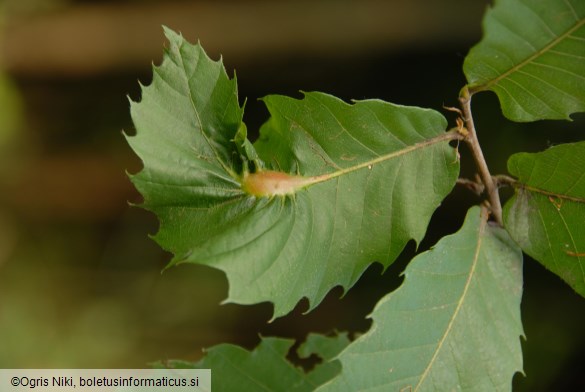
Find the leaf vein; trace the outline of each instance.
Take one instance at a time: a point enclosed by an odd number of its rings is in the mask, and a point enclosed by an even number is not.
[[[557,212],[560,218],[563,223],[573,246],[573,250],[577,250],[577,245],[574,237],[564,217],[564,216],[559,209],[554,208]],[[578,263],[581,272],[582,280],[585,281],[585,272],[583,264],[580,262],[580,258],[577,259],[577,265]]]
[[[560,95],[564,95],[575,101],[579,101],[579,98],[576,97],[570,94],[563,89],[562,89],[543,79],[534,75],[533,74],[522,70],[518,70],[518,74],[523,74],[540,82],[550,87],[554,90],[556,90],[559,94]],[[555,110],[559,113],[561,113],[559,111]]]
[[[324,104],[321,100],[314,98],[310,96],[310,99],[317,101],[317,103],[327,111],[343,131],[352,139],[359,145],[360,145],[377,157],[381,155],[373,150],[368,146],[364,144],[361,140],[357,139],[341,122],[333,112],[332,112],[330,107]]]
[[[428,377],[430,370],[449,335],[457,318],[465,300],[471,283],[474,279],[483,240],[482,236],[483,236],[487,222],[487,212],[483,209],[482,209],[480,221],[480,226],[477,232],[477,245],[476,243],[472,262],[468,277],[465,283],[461,296],[450,320],[430,360],[414,390],[417,391],[422,385],[426,378]]]
[[[554,47],[564,39],[567,38],[573,38],[572,33],[577,30],[585,24],[585,18],[580,20],[572,27],[565,32],[559,35],[549,43],[539,50],[534,48],[535,52],[522,61],[501,74],[497,77],[471,89],[470,90],[471,93],[489,88],[494,85],[507,78],[513,73],[531,62]]]
[[[533,89],[527,88],[518,81],[514,80],[512,76],[511,76],[505,80],[509,82],[514,84],[524,91],[526,94],[531,96],[545,106],[551,111],[561,115],[562,116],[563,114],[549,105],[544,99],[533,93]],[[515,100],[518,106],[523,106],[516,100]],[[498,85],[501,86],[501,84]]]
[[[520,2],[525,9],[529,10],[529,11],[535,18],[539,20],[540,23],[550,35],[552,39],[554,39],[558,36],[553,32],[545,20],[541,17],[539,13],[533,9],[527,4],[523,2]]]
[[[569,0],[564,0],[564,1],[567,6],[567,7],[571,12],[575,20],[576,21],[578,22],[579,21],[579,17],[576,11],[573,6]]]

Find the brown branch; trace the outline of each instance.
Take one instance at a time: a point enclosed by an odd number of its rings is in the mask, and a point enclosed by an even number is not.
[[[478,140],[471,111],[471,95],[466,85],[461,91],[459,99],[462,110],[465,123],[468,132],[465,141],[471,150],[474,160],[478,169],[480,178],[484,185],[490,205],[491,212],[496,222],[501,225],[503,224],[502,215],[502,209],[497,186],[490,173],[482,151]]]
[[[456,184],[460,185],[466,188],[474,193],[479,196],[483,193],[485,188],[483,184],[483,183],[465,178],[458,178],[456,182]]]
[[[517,186],[518,182],[516,179],[507,175],[494,175],[493,178],[497,187],[499,188],[502,187],[513,187]]]

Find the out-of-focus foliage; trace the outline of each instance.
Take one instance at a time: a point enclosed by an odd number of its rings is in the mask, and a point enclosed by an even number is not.
[[[22,130],[23,112],[22,102],[20,93],[10,78],[5,74],[0,71],[0,161],[1,159],[1,154],[9,149]]]

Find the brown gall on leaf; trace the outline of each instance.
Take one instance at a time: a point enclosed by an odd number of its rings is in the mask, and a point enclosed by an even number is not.
[[[242,181],[242,190],[247,193],[259,197],[264,197],[281,196],[293,194],[299,189],[311,183],[311,179],[306,177],[290,175],[286,173],[282,172],[267,170],[245,175]]]

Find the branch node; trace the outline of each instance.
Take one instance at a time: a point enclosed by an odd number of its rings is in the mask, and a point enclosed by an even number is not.
[[[471,95],[468,87],[466,86],[460,90],[459,100],[463,114],[463,120],[465,123],[467,135],[464,139],[471,151],[475,162],[478,169],[478,173],[484,186],[484,191],[487,195],[491,213],[495,220],[499,225],[503,225],[502,214],[502,210],[498,190],[497,183],[491,175],[486,162],[480,145],[477,136],[471,110]]]
[[[499,174],[501,175],[495,175],[492,177],[496,186],[499,188],[504,187],[513,187],[517,186],[518,182],[516,179],[507,175]]]

